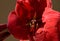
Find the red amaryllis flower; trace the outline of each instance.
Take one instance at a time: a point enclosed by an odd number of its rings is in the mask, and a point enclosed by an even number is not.
[[[45,0],[44,1],[44,3],[42,0],[40,1],[34,0],[36,1],[32,0],[34,1],[31,0],[27,0],[30,2],[21,1],[17,1],[15,10],[11,12],[9,16],[8,17],[8,28],[11,34],[12,33],[14,36],[15,37],[19,39],[29,39],[30,36],[33,36],[31,37],[35,36],[35,34],[36,30],[40,27],[42,23],[42,19],[41,19],[43,11],[44,11],[44,9],[47,5]],[[33,4],[33,2],[34,2],[34,3]],[[44,7],[41,7],[42,6]],[[41,8],[41,9],[40,10],[40,8]],[[41,12],[40,13],[40,11],[41,11]]]
[[[17,0],[17,2],[16,2],[16,7],[15,7],[15,10],[10,13],[8,17],[8,29],[9,31],[14,37],[21,40],[30,40],[30,41],[50,41],[50,38],[52,40],[51,37],[54,37],[54,35],[56,35],[56,38],[53,38],[53,39],[56,39],[56,41],[59,40],[57,39],[57,34],[55,34],[57,32],[55,31],[55,26],[56,24],[55,23],[56,23],[56,21],[59,21],[54,19],[59,19],[59,13],[56,12],[56,11],[52,10],[51,8],[53,7],[51,6],[51,0]],[[52,29],[53,29],[52,33],[50,33]],[[51,37],[50,36],[51,34],[54,33]],[[50,30],[48,28],[51,28],[52,27],[52,29]],[[54,26],[52,26],[54,24]],[[41,30],[40,28],[42,28]],[[49,25],[52,24],[52,25]],[[53,21],[55,21],[53,22]],[[49,23],[51,23],[49,24]],[[56,15],[55,14],[56,14]],[[52,19],[53,18],[53,19]],[[51,20],[51,21],[50,20]],[[45,25],[44,24],[45,24]],[[48,27],[49,26],[49,27]],[[51,27],[50,26],[51,26]],[[54,28],[54,29],[53,28]],[[54,41],[54,40],[53,41]]]

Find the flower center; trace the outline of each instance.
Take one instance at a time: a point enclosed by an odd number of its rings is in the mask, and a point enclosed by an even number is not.
[[[35,33],[38,28],[38,23],[36,19],[36,13],[35,13],[32,19],[28,21],[26,25],[30,28],[30,32],[34,35],[35,35]]]

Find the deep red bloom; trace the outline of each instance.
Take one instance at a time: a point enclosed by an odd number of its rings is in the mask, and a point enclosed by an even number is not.
[[[52,8],[51,4],[52,6],[51,1],[52,0],[26,0],[28,1],[24,0],[17,0],[15,10],[10,13],[8,17],[8,27],[9,31],[14,37],[18,39],[25,40],[29,39],[31,41],[35,41],[33,40],[38,41],[56,41],[54,40],[58,41],[58,34],[55,32],[57,31],[56,28],[57,23],[60,15],[59,12],[55,11],[50,8]],[[35,39],[32,37],[35,36]],[[60,24],[59,22],[58,26]],[[44,26],[44,24],[45,24],[45,25]],[[51,36],[51,34],[52,34],[52,35]]]

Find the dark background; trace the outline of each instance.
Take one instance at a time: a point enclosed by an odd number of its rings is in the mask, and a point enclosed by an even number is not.
[[[0,24],[5,23],[7,23],[7,19],[9,12],[15,8],[16,0],[0,0]],[[52,0],[53,4],[53,9],[57,11],[60,11],[60,0]],[[5,41],[17,41],[12,35],[8,37]]]

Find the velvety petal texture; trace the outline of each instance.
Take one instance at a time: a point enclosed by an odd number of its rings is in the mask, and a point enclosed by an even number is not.
[[[60,37],[60,32],[59,34],[60,30],[60,25],[59,27],[60,23],[60,13],[59,12],[52,9],[52,5],[51,0],[17,0],[16,3],[15,10],[13,10],[13,11],[9,13],[8,20],[8,29],[9,31],[14,37],[23,41],[24,40],[37,41],[59,41]]]

